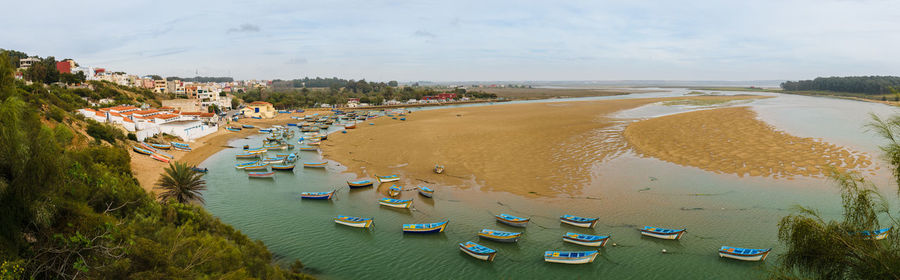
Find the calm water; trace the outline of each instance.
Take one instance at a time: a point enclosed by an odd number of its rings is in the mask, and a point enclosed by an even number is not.
[[[592,184],[579,193],[554,198],[528,199],[502,193],[486,193],[475,190],[458,190],[452,186],[437,185],[434,199],[423,198],[413,191],[404,191],[402,199],[414,198],[413,210],[398,210],[378,206],[378,187],[349,190],[344,182],[356,178],[336,162],[330,162],[326,170],[298,168],[292,172],[280,172],[274,180],[249,180],[244,171],[233,168],[237,147],[215,154],[202,164],[210,170],[207,176],[209,190],[204,194],[209,211],[253,238],[263,240],[275,254],[302,260],[318,277],[334,279],[373,279],[396,278],[410,279],[483,278],[525,279],[538,278],[659,278],[692,279],[765,277],[766,263],[751,263],[722,260],[715,251],[721,245],[776,249],[767,262],[774,263],[780,248],[776,238],[778,219],[789,214],[791,205],[800,204],[820,209],[825,215],[833,217],[840,215],[838,191],[825,179],[801,178],[789,180],[717,174],[625,153],[594,167]],[[861,128],[868,119],[867,112],[889,115],[894,109],[883,105],[844,100],[772,94],[778,97],[749,103],[762,119],[794,135],[819,138],[866,152],[877,153],[878,139]],[[544,250],[590,250],[584,247],[562,242],[561,237],[566,232],[612,235],[612,240],[592,265],[558,265],[543,262],[542,255]],[[476,233],[484,228],[514,231],[522,230],[495,223],[492,214],[505,213],[533,218],[519,244],[504,244],[478,240]],[[642,238],[636,229],[643,225],[688,228],[688,233],[680,242]],[[493,263],[478,261],[460,252],[456,244],[470,240],[495,249],[499,254]],[[674,107],[651,105],[616,114],[621,117],[643,118],[699,109],[687,106]],[[450,223],[445,233],[428,235],[408,235],[401,232],[401,224],[437,222],[448,219]],[[601,223],[593,230],[560,225],[558,218],[561,214],[601,217]],[[331,219],[337,215],[375,217],[374,229],[364,230],[337,225]],[[298,193],[306,191],[326,191],[339,188],[334,201],[301,201]],[[668,92],[578,99],[585,100],[677,96],[689,91],[674,88]],[[230,146],[260,146],[262,135],[233,141]],[[300,152],[301,162],[321,159],[316,152]],[[887,170],[883,168],[873,179],[877,182],[888,182]],[[409,190],[417,184],[405,176],[399,185]]]

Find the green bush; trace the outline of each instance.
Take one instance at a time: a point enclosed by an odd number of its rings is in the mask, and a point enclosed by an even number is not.
[[[99,140],[103,140],[110,143],[114,143],[118,140],[121,140],[125,138],[124,134],[119,130],[109,125],[102,124],[89,119],[86,133],[92,137]]]

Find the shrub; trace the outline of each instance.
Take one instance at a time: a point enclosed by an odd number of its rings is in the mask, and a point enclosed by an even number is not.
[[[118,140],[124,139],[125,137],[123,133],[119,130],[111,126],[99,123],[91,120],[88,124],[86,132],[91,136],[96,139],[105,141],[110,143],[114,143]]]

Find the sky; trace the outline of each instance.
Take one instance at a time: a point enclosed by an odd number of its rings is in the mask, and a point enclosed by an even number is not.
[[[319,76],[386,81],[456,81],[689,80],[789,80],[848,75],[900,75],[900,1],[879,0],[755,1],[465,1],[209,1],[11,1],[3,4],[8,9],[0,19],[0,48],[18,50],[34,55],[76,59],[78,64],[141,75],[182,76],[229,76],[238,79],[288,79]]]

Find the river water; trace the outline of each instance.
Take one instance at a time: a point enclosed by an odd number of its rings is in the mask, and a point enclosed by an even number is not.
[[[201,165],[208,168],[208,189],[204,194],[209,212],[255,239],[262,240],[276,255],[300,259],[316,277],[328,279],[530,279],[541,278],[564,279],[641,279],[656,278],[683,279],[762,278],[778,258],[777,224],[781,217],[791,214],[793,204],[818,208],[826,217],[839,217],[841,208],[837,188],[826,179],[816,178],[775,179],[718,174],[649,158],[641,158],[628,151],[593,167],[593,182],[577,195],[536,199],[439,185],[433,199],[424,198],[412,191],[404,191],[402,199],[414,198],[413,210],[398,210],[379,206],[376,201],[383,196],[372,188],[348,190],[345,182],[356,178],[338,163],[331,161],[325,170],[297,168],[292,172],[281,172],[273,179],[248,179],[244,171],[233,168],[239,148],[228,148],[210,157]],[[745,103],[758,113],[761,119],[793,135],[818,138],[877,156],[880,140],[863,128],[870,112],[886,116],[897,112],[891,106],[849,100],[775,94],[767,94],[775,97]],[[591,249],[563,242],[561,237],[566,232],[611,235],[611,241],[593,264],[564,265],[544,263],[542,256],[545,250],[587,250]],[[722,245],[756,248],[775,248],[766,263],[750,263],[720,259],[715,251]],[[665,106],[652,104],[614,114],[623,121],[617,130],[634,120],[706,108],[689,106]],[[681,241],[657,240],[641,236],[636,229],[644,225],[689,229]],[[493,264],[476,260],[459,251],[457,244],[470,240],[497,250],[498,254]],[[690,91],[685,89],[659,89],[661,92],[602,97],[507,102],[546,102],[680,96]],[[476,233],[484,228],[525,232],[519,243],[507,244],[478,240]],[[401,224],[437,222],[450,219],[448,229],[441,234],[411,235],[401,233]],[[375,217],[375,228],[364,230],[337,225],[331,219],[338,215]],[[563,214],[601,217],[596,229],[582,229],[560,224],[558,217]],[[531,217],[532,221],[526,229],[513,228],[496,223],[493,215],[500,213]],[[867,174],[896,205],[888,169],[877,159],[882,168],[873,175]],[[332,201],[299,200],[299,193],[306,191],[328,191],[337,188],[337,193]],[[232,141],[229,146],[261,146],[261,135]],[[299,152],[303,162],[322,159],[317,152]],[[406,178],[400,183],[410,189],[415,183]],[[745,94],[741,92],[719,92],[723,94]]]

